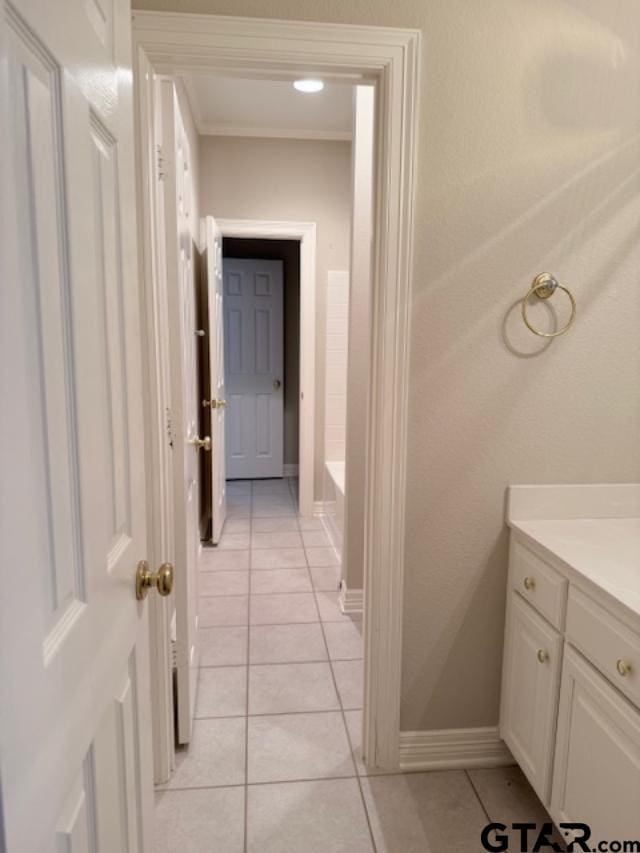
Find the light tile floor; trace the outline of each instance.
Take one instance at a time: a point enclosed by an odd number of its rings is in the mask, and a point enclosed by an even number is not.
[[[488,821],[543,821],[549,819],[518,768],[386,775],[368,772],[360,757],[362,690],[362,623],[342,614],[336,601],[340,566],[318,519],[298,519],[294,481],[272,480],[228,483],[228,517],[220,545],[203,552],[200,577],[200,624],[201,666],[192,744],[177,754],[177,768],[168,785],[157,793],[155,853],[469,853],[481,852],[480,832]]]

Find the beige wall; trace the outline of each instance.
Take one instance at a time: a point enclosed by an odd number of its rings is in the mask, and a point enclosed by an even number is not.
[[[509,483],[639,480],[640,476],[640,232],[640,4],[632,0],[341,0],[136,0],[150,8],[417,27],[424,31],[416,221],[407,503],[406,590],[402,717],[404,730],[489,725],[497,722],[507,553],[503,520],[505,487]],[[554,270],[575,291],[579,312],[575,329],[539,355],[527,359],[511,352],[503,337],[504,317],[512,347],[531,352],[537,343],[511,309],[537,271]]]
[[[344,269],[349,264],[350,226],[350,143],[346,142],[219,137],[203,136],[200,140],[200,208],[203,214],[211,214],[218,218],[312,221],[317,223],[316,409],[315,428],[315,499],[322,499],[324,432],[324,348],[326,328],[326,286],[328,269]]]
[[[344,540],[342,555],[342,576],[348,589],[362,589],[364,585],[364,550],[366,445],[361,436],[366,435],[369,385],[371,276],[372,225],[373,200],[372,195],[373,168],[375,92],[371,86],[356,86],[354,90],[354,101],[352,151],[352,203],[349,351],[347,398],[348,402],[346,438],[349,450],[346,461],[346,478]]]

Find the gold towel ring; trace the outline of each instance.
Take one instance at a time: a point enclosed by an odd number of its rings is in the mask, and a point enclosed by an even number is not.
[[[531,332],[542,337],[551,338],[559,336],[567,332],[574,322],[576,314],[576,303],[574,298],[568,288],[560,284],[552,274],[548,273],[540,273],[534,280],[522,303],[522,315],[524,322]],[[556,332],[543,332],[533,326],[530,322],[527,315],[527,304],[530,297],[534,294],[540,299],[545,300],[551,298],[557,289],[559,289],[566,293],[570,301],[571,307],[571,314],[566,325]]]

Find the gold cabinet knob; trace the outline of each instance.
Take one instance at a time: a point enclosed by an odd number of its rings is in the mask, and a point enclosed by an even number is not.
[[[535,585],[535,581],[534,578],[530,577],[525,577],[524,580],[524,586],[526,590],[530,590],[534,589]]]
[[[208,452],[212,451],[211,450],[211,440],[210,436],[206,436],[203,440],[198,437],[189,440],[189,443],[195,447],[199,450],[202,449]]]
[[[548,652],[547,651],[543,649],[539,649],[537,652],[537,658],[540,663],[545,663],[549,658]]]
[[[632,665],[628,662],[623,659],[618,659],[616,665],[617,671],[622,677],[626,677],[628,675],[632,672]]]
[[[172,563],[163,563],[155,574],[151,571],[147,562],[143,560],[138,563],[136,574],[136,597],[139,601],[144,600],[149,590],[155,586],[159,594],[164,597],[169,595],[172,592],[174,571]]]

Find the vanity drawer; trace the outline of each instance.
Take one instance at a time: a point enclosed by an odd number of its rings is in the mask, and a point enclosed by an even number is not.
[[[566,635],[568,640],[575,646],[625,695],[638,706],[640,706],[640,635],[631,630],[606,610],[579,590],[572,586],[569,595]]]
[[[511,581],[514,588],[542,615],[559,630],[563,629],[568,584],[567,580],[539,557],[519,542],[513,540],[511,556]]]

